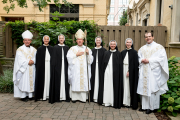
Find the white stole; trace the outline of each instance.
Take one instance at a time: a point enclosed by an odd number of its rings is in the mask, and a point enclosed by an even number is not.
[[[129,69],[129,59],[128,50],[127,52],[123,62],[123,81],[124,89],[123,100],[123,104],[126,106],[130,106],[130,88],[129,81],[129,77],[126,76]]]
[[[61,66],[62,64],[61,69],[61,77],[60,90],[60,100],[66,100],[66,96],[65,87],[65,74],[64,61],[64,51],[62,47],[62,62]],[[59,44],[57,45],[62,46],[66,46],[63,44],[64,45]]]
[[[98,98],[99,82],[99,71],[98,58],[98,50],[97,50],[96,59],[96,64],[95,71],[95,75],[94,88],[94,94],[93,98],[94,102],[97,102]],[[96,48],[94,49],[99,49],[103,46],[98,47],[100,48],[94,47]]]
[[[46,100],[46,98],[49,98],[49,93],[50,79],[50,55],[48,50],[46,46],[45,62],[45,80],[44,87],[43,100]]]
[[[114,95],[113,82],[113,52],[117,51],[116,50],[116,49],[114,50],[110,50],[112,53],[111,53],[109,61],[107,66],[105,70],[104,77],[104,87],[103,100],[103,104],[106,106],[114,106]]]

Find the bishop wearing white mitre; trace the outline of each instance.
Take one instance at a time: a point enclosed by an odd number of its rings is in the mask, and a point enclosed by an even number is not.
[[[21,46],[17,49],[16,54],[14,65],[13,73],[14,91],[14,97],[19,98],[20,98],[24,101],[28,101],[28,98],[32,98],[33,96],[34,89],[35,71],[35,60],[36,50],[34,47],[30,46],[30,44],[32,40],[33,34],[28,30],[26,30],[26,31],[22,33],[22,36],[24,45]]]
[[[88,81],[89,83],[89,91],[91,87],[90,85],[91,71],[91,65],[93,61],[92,51],[88,47],[86,50],[86,46],[83,45],[84,40],[85,36],[84,32],[80,29],[75,34],[77,45],[72,47],[71,47],[67,54],[68,64],[69,62],[68,71],[68,79],[70,86],[70,97],[72,101],[72,102],[76,102],[76,100],[78,100],[84,102],[88,99]],[[87,63],[88,65],[88,73],[89,78],[88,80],[87,73]],[[87,55],[87,62],[86,59],[86,53]]]
[[[141,111],[146,110],[146,114],[150,114],[155,109],[159,109],[160,103],[160,95],[166,93],[167,90],[168,92],[167,80],[169,79],[169,75],[168,62],[166,52],[163,46],[153,41],[154,38],[152,33],[148,32],[145,34],[146,45],[142,46],[139,50],[138,52],[139,60],[139,78],[137,92],[139,94],[142,96],[142,108],[139,109],[139,111]]]

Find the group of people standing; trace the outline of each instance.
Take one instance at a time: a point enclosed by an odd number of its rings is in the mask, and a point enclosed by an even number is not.
[[[77,45],[70,48],[64,44],[65,40],[65,36],[61,33],[57,39],[59,43],[53,47],[49,45],[50,38],[47,34],[43,38],[43,45],[36,49],[30,45],[33,36],[31,32],[27,30],[22,34],[24,46],[23,45],[17,49],[14,66],[13,76],[14,86],[14,97],[20,98],[24,101],[27,101],[34,96],[35,101],[40,100],[45,100],[49,99],[49,103],[59,102],[63,101],[70,102],[70,101],[74,102],[78,101],[85,102],[89,98],[91,102],[96,102],[101,105],[107,106],[111,106],[115,108],[128,107],[132,107],[132,109],[138,109],[139,94],[142,107],[141,105],[139,111],[146,111],[147,114],[151,113],[154,109],[158,109],[160,105],[160,95],[165,93],[168,89],[167,85],[167,81],[169,77],[168,64],[165,48],[153,41],[153,34],[149,32],[145,33],[145,39],[147,43],[139,49],[138,53],[133,47],[133,40],[130,38],[126,38],[125,43],[126,49],[121,52],[118,51],[117,43],[114,39],[109,42],[109,51],[103,48],[102,40],[99,36],[95,38],[95,46],[92,50],[86,46],[83,45],[85,36],[85,34],[80,28],[75,34]],[[87,95],[90,94],[90,97]]]

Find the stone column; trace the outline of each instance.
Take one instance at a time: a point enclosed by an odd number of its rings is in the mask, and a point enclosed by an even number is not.
[[[171,28],[171,42],[180,42],[180,12],[179,14],[180,9],[179,4],[180,6],[180,0],[174,0],[173,3],[172,20],[171,25],[172,23]]]

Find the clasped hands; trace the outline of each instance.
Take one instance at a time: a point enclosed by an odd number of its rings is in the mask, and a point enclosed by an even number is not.
[[[78,51],[76,54],[77,57],[83,55],[85,53],[82,51]],[[87,48],[85,51],[88,56],[89,54],[89,50]]]
[[[34,64],[34,61],[32,60],[30,60],[28,64],[29,66],[30,64],[30,66]]]
[[[149,61],[148,59],[142,59],[141,62],[142,63],[146,64],[150,62]],[[126,75],[126,77],[129,77],[129,70]]]
[[[142,63],[146,64],[150,62],[149,61],[148,59],[142,59],[141,62]]]
[[[126,75],[126,77],[129,77],[129,70]]]

